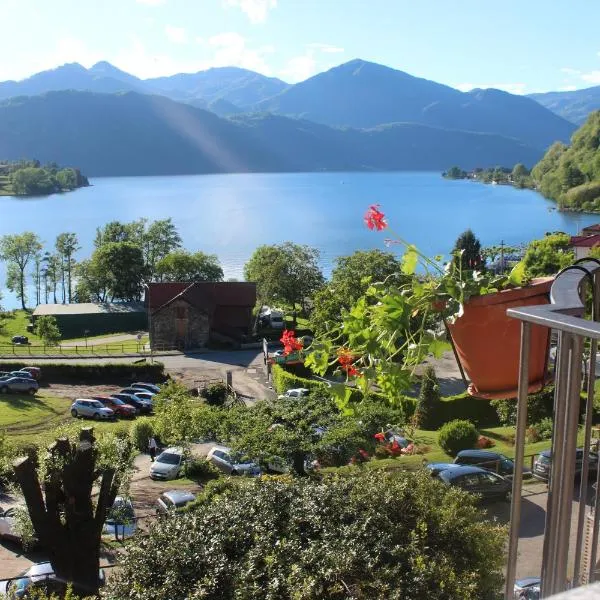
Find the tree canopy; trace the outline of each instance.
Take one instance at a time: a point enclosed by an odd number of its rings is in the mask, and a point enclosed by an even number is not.
[[[331,324],[339,322],[342,310],[349,310],[358,299],[365,294],[370,283],[381,282],[391,277],[395,277],[397,282],[406,281],[406,276],[402,275],[400,262],[392,253],[376,250],[358,250],[351,255],[337,258],[330,281],[320,290],[316,293],[313,299],[313,309],[310,316],[311,326],[317,334],[324,333]]]
[[[151,526],[150,534],[134,541],[125,549],[121,567],[108,582],[108,599],[165,600],[172,598],[302,600],[326,600],[386,598],[400,600],[411,598],[474,600],[498,598],[502,582],[505,536],[503,527],[484,519],[474,497],[443,485],[424,473],[376,473],[323,479],[232,480],[209,487],[199,502],[173,519],[160,519]]]
[[[223,281],[223,271],[216,255],[209,255],[202,252],[197,252],[193,253],[183,250],[176,250],[164,256],[156,263],[155,270],[156,279],[160,281],[184,282],[205,281]]]
[[[456,240],[452,253],[455,258],[460,264],[463,270],[482,270],[486,264],[482,254],[482,249],[480,241],[474,234],[471,229],[466,229]]]
[[[257,248],[244,268],[245,281],[256,282],[259,300],[266,303],[272,303],[283,302],[293,307],[297,304],[305,306],[307,300],[323,285],[324,277],[318,264],[319,256],[319,250],[305,245],[301,245],[289,242],[277,245],[264,245]]]
[[[574,253],[570,246],[570,236],[562,233],[548,235],[542,239],[531,241],[524,256],[524,261],[526,272],[530,277],[538,277],[555,275],[563,268],[571,264],[574,259]]]
[[[17,295],[21,302],[22,308],[25,311],[27,298],[26,293],[26,269],[35,256],[41,252],[42,245],[38,236],[32,232],[25,232],[21,234],[7,235],[0,237],[0,260],[7,262],[7,287]]]

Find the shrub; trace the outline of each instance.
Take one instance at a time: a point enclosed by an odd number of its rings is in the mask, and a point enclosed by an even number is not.
[[[323,382],[315,380],[304,378],[289,372],[279,365],[273,365],[272,372],[273,387],[278,394],[284,394],[288,389],[304,387],[311,390],[316,389],[325,389],[327,386]]]
[[[457,419],[465,419],[471,421],[478,427],[493,427],[499,424],[498,416],[490,401],[485,399],[474,397],[466,393],[454,396],[442,398],[440,405],[440,418],[438,425]]]
[[[130,439],[134,447],[138,450],[144,452],[148,450],[148,441],[151,436],[154,435],[154,429],[152,420],[148,417],[137,417],[136,420],[131,423],[129,434]]]
[[[185,462],[185,476],[189,478],[199,479],[205,481],[218,478],[220,473],[210,462],[205,459],[197,458],[192,458]]]
[[[206,403],[212,406],[222,406],[225,402],[227,398],[228,390],[226,384],[222,382],[218,382],[210,385],[202,390],[201,395],[206,401]]]
[[[538,393],[529,395],[527,403],[528,409],[527,413],[529,423],[537,423],[543,419],[551,417],[553,413],[554,395],[554,386],[549,386]],[[516,422],[517,401],[513,399],[509,400],[494,400],[490,403],[495,409],[501,424],[505,426],[514,426]]]
[[[435,429],[439,422],[440,416],[440,396],[439,385],[433,367],[428,366],[422,378],[418,402],[415,413],[417,423],[419,428],[431,430]]]
[[[438,483],[425,473],[362,473],[352,476],[328,478],[326,482],[305,478],[254,481],[244,478],[226,481],[211,498],[184,511],[175,519],[156,520],[149,535],[131,541],[122,557],[120,568],[108,579],[107,597],[134,600],[167,600],[173,598],[173,584],[176,580],[178,598],[274,598],[285,600],[360,598],[413,598],[471,600],[496,598],[502,582],[506,533],[503,527],[484,518],[474,496]],[[168,548],[168,569],[164,566]]]
[[[474,448],[478,440],[478,433],[474,424],[469,421],[457,419],[446,424],[439,430],[438,441],[443,450],[449,455],[454,456],[462,450]]]
[[[543,440],[552,438],[553,426],[553,418],[547,417],[540,421],[537,425],[538,429],[540,435]]]

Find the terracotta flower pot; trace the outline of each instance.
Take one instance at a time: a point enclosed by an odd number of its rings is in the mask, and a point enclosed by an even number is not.
[[[492,294],[472,298],[465,304],[464,314],[453,323],[449,327],[457,352],[463,367],[472,383],[469,387],[469,394],[485,398],[513,398],[517,396],[521,326],[521,321],[507,316],[507,308],[545,304],[549,304],[549,293],[553,278],[537,279],[528,286],[506,290]],[[544,385],[546,379],[547,365],[550,337],[550,330],[534,324],[531,329],[531,337],[529,371],[529,392],[539,391]]]

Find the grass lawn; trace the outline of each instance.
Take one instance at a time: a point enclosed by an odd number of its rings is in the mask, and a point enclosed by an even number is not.
[[[140,353],[144,353],[144,345],[148,343],[148,334],[144,335],[140,341],[134,340],[122,342],[111,342],[107,344],[93,344],[94,340],[120,335],[125,335],[137,332],[118,332],[87,337],[88,345],[86,347],[85,338],[73,338],[61,340],[61,344],[68,343],[77,343],[77,347],[55,347],[45,346],[40,338],[36,335],[27,331],[27,326],[29,322],[29,313],[22,310],[16,310],[4,314],[0,331],[0,355],[7,356],[25,356],[45,354],[50,355],[91,355],[95,354],[112,355]],[[13,345],[11,340],[14,335],[26,335],[30,340],[30,345]]]
[[[399,469],[416,470],[422,466],[424,457],[429,463],[440,462],[452,462],[453,458],[448,455],[442,450],[437,441],[438,431],[416,430],[414,437],[415,442],[421,446],[429,446],[430,450],[424,454],[381,459],[373,458],[362,466],[368,469]],[[514,457],[514,447],[510,441],[514,431],[514,427],[498,427],[479,430],[481,434],[494,440],[497,444],[489,450],[500,453],[510,458]],[[547,440],[525,445],[525,465],[531,468],[531,459],[528,455],[537,454],[551,447],[551,440]],[[578,442],[582,444],[584,437],[582,429],[578,437]],[[353,469],[357,467],[342,467],[342,469]]]

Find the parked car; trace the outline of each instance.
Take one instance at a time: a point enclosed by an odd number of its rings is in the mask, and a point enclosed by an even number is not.
[[[155,394],[149,392],[138,390],[135,395],[138,398],[144,401],[145,401],[149,402],[152,407],[153,402],[153,398]]]
[[[459,451],[454,461],[455,464],[478,466],[497,473],[508,478],[512,478],[514,471],[514,462],[510,459],[502,454],[495,452],[484,450],[471,449]],[[523,466],[523,478],[527,479],[532,477],[532,470]]]
[[[233,452],[230,448],[223,446],[215,446],[209,452],[207,456],[207,460],[220,470],[228,474],[233,475],[261,476],[261,471],[259,465],[247,459],[241,453]]]
[[[29,341],[27,336],[19,335],[14,335],[11,340],[13,344],[25,345],[29,344]]]
[[[541,592],[541,578],[537,577],[526,577],[515,581],[514,588],[514,599],[525,600],[539,600]]]
[[[150,468],[150,477],[153,479],[168,480],[177,479],[183,470],[184,462],[183,448],[169,447],[156,457]]]
[[[309,396],[310,390],[306,388],[295,388],[287,390],[284,394],[278,396],[278,399],[293,398],[300,398]]]
[[[152,404],[150,401],[140,398],[134,394],[116,393],[111,395],[111,397],[121,400],[126,403],[131,405],[138,409],[140,413],[148,413],[152,412]]]
[[[156,393],[150,391],[146,389],[132,387],[128,387],[121,390],[120,393],[139,395],[140,394],[149,394],[153,397]]]
[[[50,562],[36,563],[22,573],[18,579],[0,581],[0,594],[3,594],[10,598],[20,599],[29,596],[34,588],[39,590],[40,592],[45,591],[47,584],[59,580],[54,573]],[[99,584],[101,588],[105,583],[105,575],[103,569],[99,569]]]
[[[156,505],[156,513],[159,515],[165,515],[170,514],[177,509],[184,506],[195,499],[195,495],[193,493],[182,490],[170,490],[161,494],[157,500]]]
[[[33,375],[30,372],[21,370],[16,370],[9,373],[9,375],[16,377],[23,377],[27,378],[34,379]]]
[[[36,366],[27,366],[25,367],[24,367],[17,372],[21,373],[26,372],[30,374],[34,379],[39,380],[41,377],[41,368]]]
[[[91,399],[76,399],[71,406],[71,414],[74,418],[83,417],[93,418],[95,420],[115,420],[115,413],[110,408],[106,408],[100,401]]]
[[[272,356],[277,358],[285,355],[285,350],[283,349],[279,349],[272,353]]]
[[[3,510],[0,507],[0,538],[7,538],[16,541],[20,541],[20,536],[17,531],[16,526],[16,510],[14,507]]]
[[[142,389],[155,393],[159,393],[160,391],[160,386],[156,385],[156,384],[140,382],[135,382],[137,383],[133,383],[128,387],[136,389]]]
[[[135,532],[137,528],[137,524],[133,505],[130,499],[119,496],[117,496],[114,501],[111,509],[109,509],[103,530],[104,534],[116,536],[115,538],[123,539],[132,536]]]
[[[543,450],[537,457],[534,462],[533,474],[537,478],[548,482],[550,475],[552,458],[551,457],[551,450]],[[589,450],[589,469],[590,475],[596,475],[598,468],[598,463],[599,459],[598,455],[595,451]],[[584,448],[576,448],[576,460],[575,475],[578,476],[581,474],[583,464]]]
[[[512,488],[512,483],[508,480],[494,473],[480,467],[456,465],[454,468],[449,468],[441,470],[436,477],[446,485],[455,486],[472,493],[481,495],[483,500],[509,500]]]
[[[441,471],[448,469],[454,468],[458,468],[460,466],[453,463],[428,463],[425,468],[433,477],[437,476]]]
[[[24,377],[10,376],[5,378],[0,379],[0,393],[6,393],[10,392],[17,393],[28,393],[33,395],[39,390],[39,383],[30,377]]]
[[[134,418],[138,413],[138,409],[132,405],[128,404],[117,398],[102,396],[93,396],[92,399],[101,402],[106,407],[112,410],[116,416],[124,418]]]

